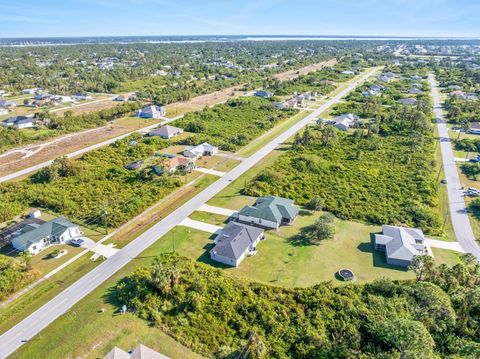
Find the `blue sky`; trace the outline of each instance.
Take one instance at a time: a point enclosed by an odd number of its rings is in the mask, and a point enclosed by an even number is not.
[[[84,36],[127,35],[181,35],[246,34],[337,35],[427,36],[480,37],[480,1],[475,0],[252,0],[48,0],[0,0],[0,37]]]

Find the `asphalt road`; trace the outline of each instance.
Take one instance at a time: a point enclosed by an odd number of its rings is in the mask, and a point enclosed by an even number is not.
[[[302,120],[294,125],[241,163],[214,183],[160,221],[105,261],[41,307],[15,326],[0,336],[0,358],[5,358],[16,350],[54,321],[124,266],[185,219],[192,213],[225,188],[233,181],[259,162],[264,157],[312,121],[316,119],[319,114],[338,102],[362,82],[374,73],[378,69],[372,69],[349,86]]]
[[[476,242],[469,219],[463,195],[462,184],[461,184],[452,148],[447,127],[445,121],[439,93],[434,76],[431,74],[429,78],[434,104],[434,112],[437,118],[437,125],[440,142],[443,163],[443,167],[447,184],[448,199],[450,211],[450,215],[453,227],[457,240],[465,251],[474,255],[480,260],[480,248]]]

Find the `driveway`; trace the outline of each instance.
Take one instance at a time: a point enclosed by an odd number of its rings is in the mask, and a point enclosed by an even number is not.
[[[203,222],[198,221],[190,219],[191,218],[187,218],[178,224],[180,225],[188,227],[206,232],[210,233],[217,234],[221,231],[222,227],[221,227]]]
[[[105,258],[109,258],[115,254],[115,253],[119,250],[115,248],[114,249],[113,244],[105,245],[96,242],[91,239],[86,237],[81,238],[85,241],[84,242],[81,246],[81,247],[89,250],[90,251],[96,253],[92,257],[93,261],[94,260],[101,256]]]
[[[449,242],[445,241],[426,238],[425,243],[431,247],[450,250],[462,253],[465,253],[465,251],[459,242]]]
[[[440,137],[440,144],[444,171],[447,182],[447,187],[450,215],[456,238],[466,253],[472,253],[476,258],[480,260],[480,249],[475,239],[468,215],[463,195],[462,184],[461,184],[449,136],[449,132],[445,121],[439,93],[436,83],[434,75],[430,73],[429,78],[434,105],[433,109],[437,119],[438,136]]]
[[[203,204],[199,209],[199,211],[202,211],[215,214],[218,214],[230,217],[234,215],[236,212],[236,211],[229,209],[218,207],[212,206],[207,204]]]

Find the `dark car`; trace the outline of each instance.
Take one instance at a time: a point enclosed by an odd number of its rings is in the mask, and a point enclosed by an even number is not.
[[[442,179],[441,182],[443,184],[447,184],[447,180],[446,179]]]
[[[80,238],[76,239],[72,239],[70,242],[71,245],[77,247],[83,246],[81,245],[85,243],[85,241],[83,239]]]

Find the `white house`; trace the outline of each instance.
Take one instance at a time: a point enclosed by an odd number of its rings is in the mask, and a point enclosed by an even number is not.
[[[299,210],[294,205],[294,201],[289,199],[273,196],[257,198],[254,206],[244,206],[238,213],[238,221],[266,228],[272,228],[276,229],[283,225],[288,225],[294,222]]]
[[[21,232],[13,235],[12,244],[17,251],[28,251],[34,255],[51,245],[58,244],[63,244],[77,237],[81,237],[81,232],[79,226],[71,223],[63,217],[59,217],[39,225],[32,224],[22,228]]]
[[[257,244],[264,238],[264,230],[256,227],[234,222],[229,222],[221,231],[219,235],[215,239],[215,247],[210,252],[211,259],[227,265],[237,267],[243,260],[247,256],[255,253]]]
[[[218,147],[210,145],[210,144],[206,142],[196,146],[189,146],[184,150],[183,155],[188,158],[193,158],[198,159],[202,157],[203,156],[211,156],[217,153],[218,151]]]
[[[15,127],[19,129],[27,128],[31,128],[35,126],[35,120],[32,114],[29,116],[19,116],[7,118],[6,120],[2,121],[2,125],[5,127]]]
[[[347,114],[343,114],[339,116],[337,116],[334,120],[334,126],[340,130],[345,131],[346,131],[353,125],[356,120],[358,120],[358,116],[355,115],[351,113]]]
[[[165,125],[161,127],[153,130],[146,134],[150,137],[155,136],[160,136],[161,138],[168,139],[179,135],[183,133],[183,129],[172,126],[166,125]]]
[[[152,118],[157,119],[166,116],[166,108],[162,106],[150,105],[142,108],[139,112],[138,116],[141,118]]]
[[[1,108],[0,109],[0,116],[7,115],[9,112],[7,109]]]
[[[94,98],[90,95],[85,93],[78,93],[71,96],[71,98],[75,101],[82,101],[91,100]]]

